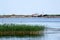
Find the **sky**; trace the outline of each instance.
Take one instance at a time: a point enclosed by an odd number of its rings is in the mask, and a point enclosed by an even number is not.
[[[3,14],[1,15],[12,14],[35,14],[33,13],[42,14],[60,14],[60,0],[0,0],[0,15]]]

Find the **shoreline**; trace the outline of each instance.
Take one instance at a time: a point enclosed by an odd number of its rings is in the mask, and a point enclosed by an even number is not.
[[[28,18],[32,17],[30,18],[34,17],[38,17],[49,18],[60,18],[60,15],[0,15],[0,18]]]
[[[0,17],[1,18],[60,18],[60,16],[58,17],[59,16],[55,17],[52,17],[46,16],[44,17]]]

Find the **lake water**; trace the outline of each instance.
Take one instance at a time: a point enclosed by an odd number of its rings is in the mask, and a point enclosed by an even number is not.
[[[44,36],[38,37],[40,36],[36,37],[1,37],[0,40],[60,40],[60,18],[39,18],[35,17],[37,18],[0,18],[0,24],[6,24],[4,23],[8,24],[12,24],[10,23],[17,24],[24,24],[37,25],[43,25],[49,28],[53,28],[55,30],[49,29],[45,30],[45,32]],[[59,29],[59,30],[58,31],[58,29]]]

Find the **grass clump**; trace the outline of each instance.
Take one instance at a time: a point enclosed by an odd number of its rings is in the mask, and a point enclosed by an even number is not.
[[[34,25],[25,25],[21,24],[23,25],[15,24],[0,24],[0,31],[37,31],[44,30],[45,27],[44,26]]]
[[[44,26],[34,25],[27,25],[21,24],[23,25],[19,24],[0,24],[0,35],[3,36],[17,36],[15,35],[19,36],[20,34],[20,36],[25,35],[30,35],[28,36],[33,35],[39,34],[40,30],[41,32],[44,31],[45,27]]]

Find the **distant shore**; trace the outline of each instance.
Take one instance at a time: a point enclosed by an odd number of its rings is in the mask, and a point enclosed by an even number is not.
[[[0,15],[0,18],[21,18],[32,17],[39,17],[50,18],[60,18],[60,15],[48,15],[44,14],[46,15]]]

